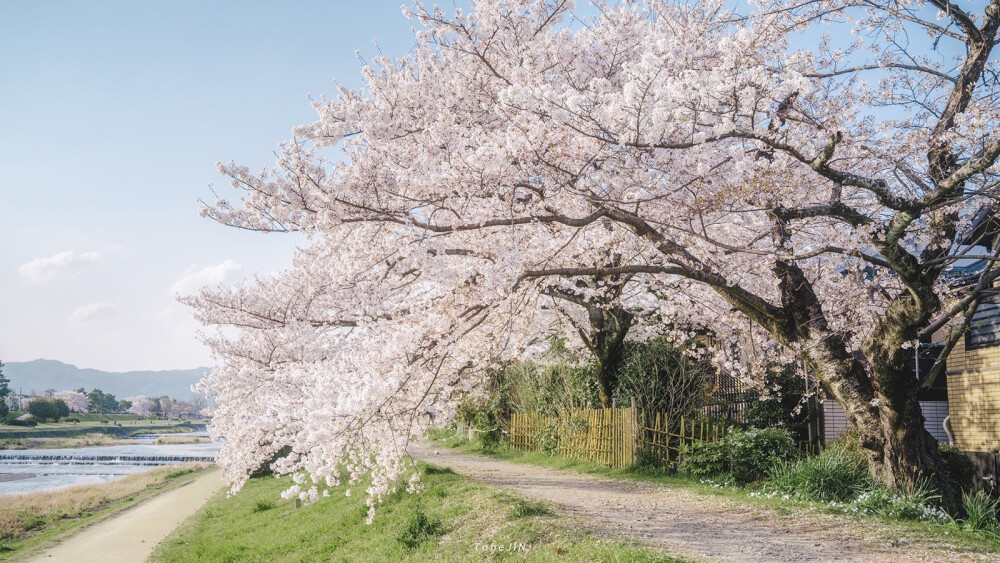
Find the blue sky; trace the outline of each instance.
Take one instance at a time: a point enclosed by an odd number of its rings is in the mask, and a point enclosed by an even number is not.
[[[386,55],[401,56],[412,46],[411,22],[401,16],[399,0],[311,2],[0,2],[0,360],[21,361],[44,357],[95,368],[114,370],[183,368],[210,364],[207,352],[195,337],[196,324],[185,307],[174,301],[173,290],[276,271],[288,263],[296,240],[288,236],[238,232],[197,217],[197,198],[212,199],[208,185],[214,182],[220,194],[231,195],[226,181],[216,173],[215,162],[234,160],[256,168],[271,164],[278,143],[291,137],[291,127],[314,119],[307,95],[334,94],[334,80],[350,87],[361,86],[357,50],[368,57],[377,53],[373,38]]]

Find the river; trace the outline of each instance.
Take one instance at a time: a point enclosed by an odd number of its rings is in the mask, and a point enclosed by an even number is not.
[[[80,448],[7,450],[0,450],[0,496],[57,489],[79,485],[97,484],[110,481],[126,475],[149,470],[155,467],[179,463],[185,458],[214,458],[222,443],[215,442],[159,445],[154,444],[157,435],[137,437],[139,444]],[[207,431],[181,434],[171,434],[165,436],[208,437]]]

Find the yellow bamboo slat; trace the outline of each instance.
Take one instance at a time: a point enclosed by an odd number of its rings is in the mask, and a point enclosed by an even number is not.
[[[617,468],[626,467],[634,462],[639,451],[643,450],[672,465],[680,463],[680,453],[685,446],[701,441],[714,441],[724,439],[726,432],[725,425],[681,418],[676,428],[669,427],[667,413],[653,412],[631,406],[595,409],[577,407],[553,417],[529,413],[513,413],[508,423],[511,448],[522,450],[539,450],[542,445],[540,437],[554,427],[557,441],[554,453],[564,457],[585,460]],[[812,451],[812,444],[802,444],[801,449]]]

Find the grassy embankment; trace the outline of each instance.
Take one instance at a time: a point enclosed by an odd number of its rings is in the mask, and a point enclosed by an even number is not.
[[[55,491],[24,494],[3,497],[3,507],[0,511],[0,560],[33,553],[49,542],[80,527],[100,521],[152,496],[190,481],[211,467],[202,465],[158,468],[99,485],[78,486]]]
[[[67,437],[12,438],[0,439],[0,450],[46,449],[63,448],[73,448],[137,444],[138,440],[121,439],[113,435],[102,433],[89,433],[83,435]]]
[[[220,492],[157,547],[151,559],[158,562],[281,561],[468,561],[505,559],[539,561],[675,562],[679,560],[655,550],[622,541],[603,539],[591,534],[579,520],[557,512],[542,502],[530,501],[494,487],[481,484],[451,472],[421,463],[423,492],[415,495],[400,491],[388,497],[379,508],[371,524],[366,524],[367,508],[364,503],[364,485],[354,487],[355,494],[347,497],[342,490],[332,491],[330,497],[296,508],[294,500],[282,500],[278,494],[292,483],[288,478],[251,480],[238,494],[230,498]]]
[[[191,432],[207,422],[203,420],[187,420],[183,421],[146,419],[133,415],[120,415],[84,414],[75,413],[58,423],[46,422],[33,427],[25,427],[0,424],[0,449],[51,448],[64,448],[131,444],[135,442],[123,438],[140,434],[158,433],[162,434]],[[73,419],[80,419],[79,423],[70,422]],[[21,413],[11,413],[15,416]]]
[[[531,452],[512,449],[503,444],[486,448],[478,441],[471,441],[450,429],[431,430],[427,436],[436,444],[463,452],[487,456],[511,462],[562,469],[596,476],[656,483],[664,486],[682,488],[701,494],[726,498],[740,503],[766,507],[782,515],[820,513],[837,515],[847,522],[856,523],[877,534],[890,544],[902,538],[915,545],[953,545],[957,550],[994,555],[1000,554],[1000,536],[990,532],[966,530],[956,522],[943,523],[886,519],[862,514],[844,514],[840,509],[824,504],[760,494],[760,487],[752,485],[744,487],[729,484],[723,479],[704,479],[681,474],[661,468],[637,466],[618,470],[588,462],[569,459],[540,452]]]

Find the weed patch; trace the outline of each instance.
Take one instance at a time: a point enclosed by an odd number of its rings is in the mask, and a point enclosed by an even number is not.
[[[510,515],[512,519],[517,519],[535,516],[554,516],[555,514],[546,503],[539,501],[535,501],[523,499],[516,499]]]
[[[409,549],[413,549],[417,547],[422,543],[432,538],[442,535],[444,532],[444,527],[440,520],[428,516],[421,507],[417,506],[413,513],[409,518],[404,529],[397,539],[402,545]]]

